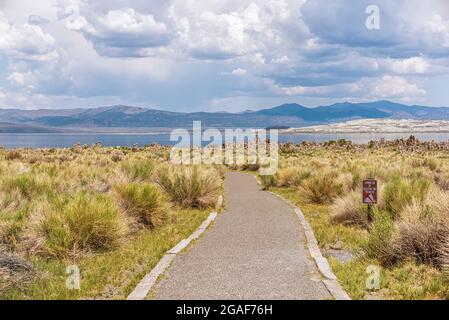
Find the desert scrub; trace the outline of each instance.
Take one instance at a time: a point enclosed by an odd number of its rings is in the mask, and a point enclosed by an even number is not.
[[[421,143],[410,139],[391,142],[373,142],[369,145],[351,145],[304,143],[297,145],[288,145],[288,154],[281,146],[280,169],[277,176],[288,182],[295,168],[309,170],[313,175],[302,182],[295,193],[295,187],[283,182],[271,190],[285,196],[300,207],[313,229],[324,256],[330,250],[341,248],[352,253],[353,258],[348,263],[332,255],[328,256],[330,264],[340,283],[354,299],[374,298],[399,299],[449,299],[449,237],[447,231],[447,218],[449,214],[448,188],[449,182],[448,143]],[[373,207],[373,221],[368,223],[366,205],[362,204],[361,188],[362,180],[372,178],[378,179],[378,204]],[[372,292],[366,289],[366,270],[369,265],[381,266],[381,290]],[[324,202],[319,194],[327,194],[325,186],[320,187],[319,178],[330,173],[334,176],[330,179],[322,179],[330,185],[335,183],[343,185],[340,194]],[[282,170],[287,170],[286,178],[282,177]]]
[[[65,196],[58,198],[54,204],[44,215],[41,222],[39,223],[37,233],[43,240],[42,249],[46,254],[57,257],[76,256],[83,253],[98,252],[114,249],[119,245],[126,230],[126,226],[119,210],[111,198],[103,195],[95,194],[92,195],[84,192],[76,195],[73,198]]]
[[[157,264],[165,252],[190,235],[209,216],[210,210],[170,208],[168,212],[170,222],[151,230],[146,228],[140,229],[118,247],[112,250],[66,259],[50,259],[46,256],[34,255],[28,258],[36,270],[36,278],[30,283],[24,283],[20,286],[11,283],[5,292],[0,291],[1,299],[111,299],[126,299],[145,274]],[[80,268],[82,280],[80,290],[70,290],[66,288],[66,281],[67,277],[66,270],[68,264],[76,264]]]
[[[129,183],[129,184],[116,185],[115,189],[120,200],[121,205],[124,210],[124,212],[134,218],[137,222],[142,224],[151,228],[162,224],[166,218],[165,205],[164,200],[160,191],[155,185],[144,183]]]
[[[173,202],[183,207],[202,208],[211,207],[215,205],[216,197],[219,191],[221,184],[219,174],[215,169],[211,168],[206,169],[195,166],[191,167],[181,167],[172,166],[161,168],[158,172],[156,181],[168,195]]]
[[[168,164],[170,148],[154,145],[143,148],[135,147],[107,148],[79,144],[67,149],[21,149],[15,150],[21,157],[12,156],[6,161],[7,150],[0,150],[0,295],[1,299],[79,299],[96,297],[107,298],[125,298],[148,270],[155,266],[165,252],[194,231],[209,214],[209,210],[182,208],[176,205],[154,181],[157,168],[184,171],[188,168],[176,168]],[[2,268],[2,256],[3,252],[36,270],[35,276],[19,283],[15,279],[23,279],[20,271]],[[75,264],[80,266],[83,281],[80,291],[67,289],[65,285],[67,264]],[[215,177],[220,190],[224,170],[201,167],[201,175]],[[204,179],[194,178],[193,186]],[[201,204],[207,188],[203,187]]]

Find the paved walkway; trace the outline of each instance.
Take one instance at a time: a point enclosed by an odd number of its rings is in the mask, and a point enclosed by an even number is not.
[[[225,202],[227,211],[217,217],[214,225],[195,243],[185,252],[176,257],[173,263],[165,273],[162,281],[156,286],[154,295],[156,299],[329,299],[331,296],[321,281],[321,277],[305,246],[305,237],[300,224],[292,209],[287,204],[270,193],[259,191],[256,179],[251,175],[239,173],[228,173],[225,185]]]

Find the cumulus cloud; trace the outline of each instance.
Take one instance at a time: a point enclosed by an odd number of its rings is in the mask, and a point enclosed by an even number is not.
[[[307,97],[329,101],[344,99],[391,99],[407,101],[431,99],[430,94],[436,92],[442,97],[447,95],[434,85],[437,78],[449,74],[449,7],[445,0],[431,0],[424,2],[417,0],[332,0],[169,0],[165,1],[149,0],[56,0],[46,0],[45,10],[37,10],[35,5],[26,10],[17,2],[6,0],[9,4],[0,16],[0,82],[9,102],[19,105],[21,99],[30,107],[30,99],[44,103],[66,101],[58,96],[73,97],[73,101],[93,101],[94,97],[103,97],[106,101],[151,102],[163,107],[180,108],[207,108],[209,101],[219,101],[219,105],[268,101],[294,100],[300,102]],[[365,25],[367,5],[376,4],[380,9],[380,30],[368,30]]]
[[[0,51],[10,58],[21,60],[46,62],[54,60],[58,58],[58,54],[56,50],[55,39],[49,34],[43,31],[41,27],[36,25],[24,24],[18,26],[10,23],[6,18],[4,14],[0,10]]]
[[[33,74],[34,73],[29,72],[23,73],[17,72],[13,72],[8,76],[8,80],[9,80],[11,84],[22,87],[27,86],[25,85],[31,86],[35,82],[35,78]]]
[[[240,11],[234,11],[227,13],[217,13],[209,11],[205,11],[190,15],[172,15],[178,28],[179,40],[184,48],[196,58],[213,59],[226,59],[235,57],[258,51],[258,46],[262,43],[255,41],[256,36],[265,30],[264,26],[261,20],[259,7],[252,2],[249,6]],[[267,34],[268,38],[273,34]],[[174,5],[173,10],[176,10]]]
[[[99,53],[106,56],[130,56],[135,57],[151,55],[151,48],[161,47],[169,43],[170,37],[167,27],[164,23],[156,21],[153,15],[146,15],[138,12],[131,8],[125,8],[118,10],[111,10],[103,15],[90,12],[86,17],[79,14],[78,7],[69,7],[66,13],[70,14],[66,18],[66,25],[69,29],[82,32],[85,37],[90,40]]]
[[[410,83],[405,79],[401,77],[395,76],[385,76],[375,81],[370,85],[368,86],[372,88],[371,94],[375,99],[382,98],[399,98],[408,101],[414,98],[422,96],[426,94],[425,90],[419,87],[416,84]]]
[[[427,72],[430,67],[429,62],[425,58],[421,57],[413,57],[405,59],[387,59],[383,61],[384,64],[387,70],[396,74],[423,74]]]
[[[440,45],[445,48],[449,47],[449,20],[446,20],[438,14],[434,14],[425,24],[425,29],[431,33],[434,40]]]

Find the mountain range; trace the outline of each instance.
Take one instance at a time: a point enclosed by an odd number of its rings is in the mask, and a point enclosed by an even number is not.
[[[98,128],[173,128],[178,127],[191,128],[193,121],[201,120],[203,127],[248,127],[258,128],[271,127],[302,127],[312,125],[333,123],[359,119],[410,119],[433,120],[449,120],[449,107],[430,107],[414,105],[407,105],[386,101],[377,101],[366,103],[351,103],[347,102],[310,108],[297,104],[284,104],[273,108],[254,111],[247,111],[239,113],[217,112],[174,112],[145,108],[118,105],[120,106],[101,107],[89,109],[60,109],[56,110],[48,109],[33,110],[11,109],[0,109],[0,132],[58,132],[62,130],[79,129],[84,128],[92,131]]]

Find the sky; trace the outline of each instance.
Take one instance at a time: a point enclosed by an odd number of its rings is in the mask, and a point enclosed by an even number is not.
[[[22,108],[26,109],[92,107],[122,104],[176,111],[238,111],[271,107],[284,103],[296,103],[313,106],[345,101],[358,102],[378,100],[389,100],[409,104],[449,107],[449,2],[445,0],[368,0],[107,0],[86,1],[82,0],[0,0],[0,108]]]

